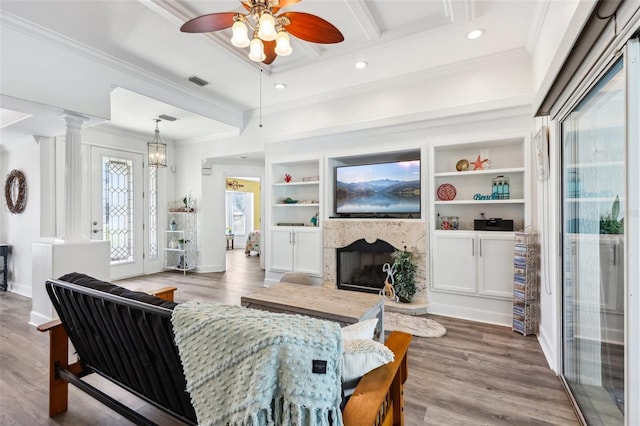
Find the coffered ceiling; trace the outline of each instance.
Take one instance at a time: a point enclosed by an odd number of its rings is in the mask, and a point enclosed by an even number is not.
[[[261,101],[263,108],[280,107],[288,103],[321,97],[325,99],[359,90],[368,90],[374,84],[393,84],[393,81],[418,72],[503,52],[521,49],[532,50],[538,25],[548,0],[304,0],[284,10],[311,13],[332,22],[343,34],[346,40],[339,44],[320,45],[292,38],[293,53],[286,57],[279,57],[270,65],[258,65],[247,58],[247,50],[230,45],[231,30],[202,34],[186,34],[179,31],[181,24],[194,17],[213,12],[245,11],[240,2],[231,0],[206,1],[200,0],[97,0],[88,1],[65,0],[3,0],[0,5],[4,17],[45,34],[61,38],[80,49],[99,53],[114,59],[117,63],[142,69],[237,111],[244,112],[258,108]],[[185,125],[166,126],[161,132],[166,137],[179,141],[196,140],[203,135],[224,134],[235,131],[231,127],[197,115],[119,88],[112,97],[112,126],[144,133],[152,133],[154,115],[165,114],[177,116]],[[464,35],[473,28],[485,29],[484,37],[469,41]],[[208,82],[204,87],[196,86],[187,79],[196,76]],[[356,61],[367,61],[368,68],[355,69]],[[286,90],[276,90],[274,83],[286,83]],[[30,118],[19,122],[27,126]]]

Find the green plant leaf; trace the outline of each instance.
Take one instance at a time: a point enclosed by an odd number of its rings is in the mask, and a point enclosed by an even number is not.
[[[615,200],[613,203],[611,213],[611,217],[612,219],[617,221],[620,209],[620,204],[618,195],[617,194]]]

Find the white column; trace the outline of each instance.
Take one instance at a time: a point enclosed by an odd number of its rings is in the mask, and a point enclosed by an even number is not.
[[[34,137],[40,148],[40,186],[41,190],[40,199],[41,206],[40,225],[40,237],[49,238],[56,238],[56,184],[55,141],[55,137],[35,136]]]
[[[66,123],[65,150],[65,164],[64,225],[63,240],[70,241],[86,240],[89,238],[82,233],[82,158],[81,154],[82,132],[82,124],[88,120],[87,117],[67,112],[63,116]]]

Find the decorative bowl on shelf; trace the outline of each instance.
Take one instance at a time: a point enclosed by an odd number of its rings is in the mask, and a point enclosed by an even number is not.
[[[286,204],[293,204],[298,203],[298,200],[296,200],[292,199],[288,197],[282,200],[282,202]]]
[[[457,193],[455,187],[448,183],[447,183],[440,185],[437,189],[437,196],[439,200],[444,201],[449,201],[454,199]]]

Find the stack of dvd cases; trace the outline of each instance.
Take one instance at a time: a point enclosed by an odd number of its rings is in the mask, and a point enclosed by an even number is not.
[[[536,315],[537,277],[536,254],[536,235],[531,232],[519,232],[515,234],[514,257],[514,275],[513,298],[513,325],[512,329],[526,336],[536,332]]]

